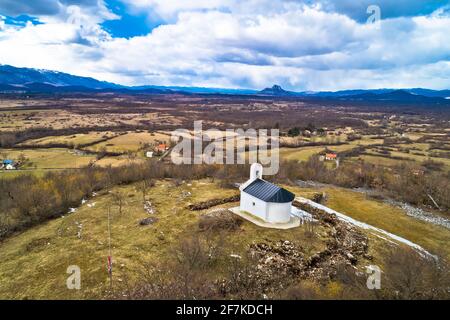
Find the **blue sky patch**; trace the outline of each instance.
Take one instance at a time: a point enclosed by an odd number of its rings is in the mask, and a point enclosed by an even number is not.
[[[31,22],[33,25],[42,24],[37,18],[26,15],[21,15],[16,17],[4,16],[6,17],[2,20],[8,25],[18,26],[20,27],[21,26],[25,27],[28,22]]]
[[[155,28],[161,24],[159,23],[150,21],[150,20],[146,14],[141,12],[137,13],[130,13],[126,6],[121,2],[117,0],[107,0],[106,3],[107,7],[114,13],[120,17],[119,19],[113,20],[104,21],[101,25],[112,37],[119,38],[129,38],[137,36],[141,36],[145,35],[149,33]]]

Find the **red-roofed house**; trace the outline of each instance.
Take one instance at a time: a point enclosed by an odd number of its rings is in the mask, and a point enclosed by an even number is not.
[[[157,152],[164,152],[169,149],[168,145],[163,143],[160,143],[162,144],[158,144],[155,148],[154,151]]]
[[[337,154],[333,153],[326,153],[325,158],[325,160],[332,161],[336,161],[337,159]]]

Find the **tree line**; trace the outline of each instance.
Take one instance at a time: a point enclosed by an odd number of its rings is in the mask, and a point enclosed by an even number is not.
[[[150,159],[144,163],[127,165],[120,167],[87,167],[76,170],[69,170],[47,173],[41,177],[30,175],[21,175],[15,178],[0,180],[0,239],[12,234],[38,224],[44,221],[67,213],[70,208],[79,206],[82,199],[90,196],[93,192],[109,188],[115,185],[126,184],[147,180],[168,178],[188,180],[196,180],[206,178],[219,179],[221,187],[232,187],[237,182],[245,181],[248,177],[249,165],[176,165]],[[277,175],[265,178],[284,184],[295,184],[296,180],[315,181],[349,188],[364,187],[378,190],[389,197],[416,205],[434,205],[431,198],[444,210],[448,211],[450,207],[450,173],[430,171],[423,167],[424,173],[417,173],[417,166],[406,164],[393,168],[387,168],[363,162],[345,162],[336,169],[329,168],[315,157],[311,157],[307,162],[283,161]]]
[[[26,174],[10,179],[0,179],[0,239],[5,238],[15,232],[21,231],[50,219],[66,214],[73,207],[78,207],[82,199],[90,197],[93,192],[110,188],[115,185],[126,184],[153,179],[173,178],[186,180],[213,177],[221,172],[219,166],[207,165],[186,165],[178,166],[153,160],[140,164],[132,164],[119,167],[87,167],[76,170],[69,170],[47,173],[42,177]],[[233,170],[226,170],[229,176],[232,172],[248,172],[248,169],[240,168],[238,164]]]

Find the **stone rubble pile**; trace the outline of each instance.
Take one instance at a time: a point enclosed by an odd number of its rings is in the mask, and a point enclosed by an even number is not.
[[[314,279],[321,281],[327,281],[335,277],[337,268],[342,265],[355,267],[358,262],[361,258],[372,260],[371,256],[367,254],[368,250],[368,237],[355,227],[340,221],[333,215],[326,214],[319,221],[327,230],[327,236],[326,249],[305,258],[305,253],[303,248],[287,240],[274,243],[264,242],[252,244],[250,248],[251,253],[258,258],[258,264],[257,268],[260,272],[260,277],[265,278],[270,278],[277,275],[296,275],[302,278]]]
[[[142,226],[150,225],[158,221],[159,220],[155,217],[151,217],[143,219],[138,223]]]
[[[149,214],[155,214],[155,209],[153,207],[151,202],[149,201],[145,201],[144,206],[144,210]]]

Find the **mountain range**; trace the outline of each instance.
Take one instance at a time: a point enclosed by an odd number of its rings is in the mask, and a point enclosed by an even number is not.
[[[161,86],[152,85],[142,86],[124,86],[88,77],[77,76],[62,72],[39,69],[25,68],[20,68],[8,65],[0,65],[0,93],[36,93],[107,92],[161,94],[181,93],[186,94],[219,94],[242,95],[257,95],[275,97],[297,97],[323,99],[331,99],[355,101],[394,101],[427,103],[450,104],[450,90],[435,90],[419,88],[405,89],[367,89],[334,91],[325,91],[313,92],[309,91],[297,92],[284,90],[279,84],[259,91],[248,89],[230,89],[199,87]]]
[[[29,84],[34,83],[41,83],[59,87],[66,86],[76,86],[94,89],[117,88],[122,87],[112,83],[97,80],[93,78],[87,77],[76,76],[62,72],[39,69],[25,68],[19,68],[8,65],[0,65],[0,84],[7,85],[21,86],[28,87]]]

